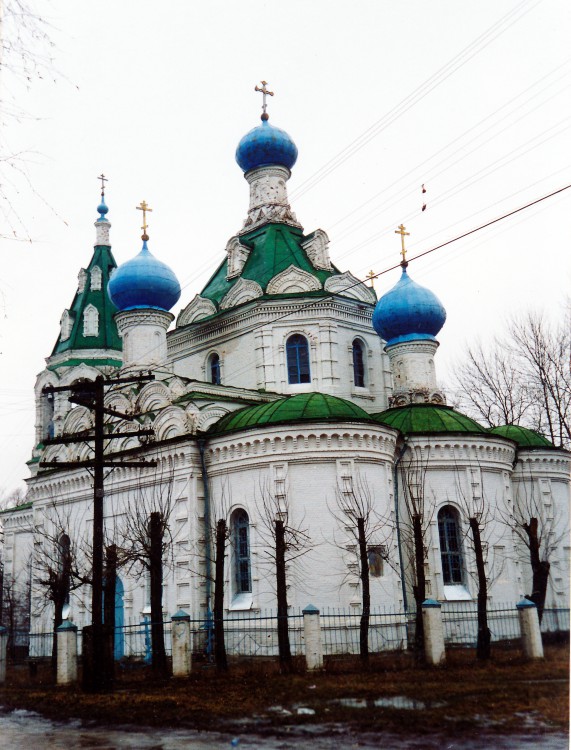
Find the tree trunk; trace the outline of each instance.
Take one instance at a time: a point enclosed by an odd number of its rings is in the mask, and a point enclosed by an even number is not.
[[[532,593],[527,598],[535,603],[537,609],[539,621],[541,624],[544,609],[549,576],[550,568],[550,564],[548,560],[541,560],[539,533],[539,523],[537,518],[531,518],[529,524],[523,524],[523,527],[528,537],[528,542],[530,558],[530,563],[532,570]]]
[[[53,604],[54,604],[54,618],[52,647],[51,668],[54,675],[57,675],[57,629],[63,622],[63,609],[69,598],[71,578],[71,570],[72,566],[71,555],[68,548],[62,549],[62,553],[59,570],[52,570],[50,573],[50,586]]]
[[[288,613],[285,556],[286,552],[285,531],[284,522],[280,520],[275,520],[276,567],[276,590],[277,596],[278,640],[279,655],[280,667],[282,671],[287,672],[291,671],[291,655],[288,626]]]
[[[424,654],[424,631],[422,615],[422,605],[426,598],[426,583],[424,561],[424,540],[422,530],[422,516],[417,514],[412,517],[415,561],[416,585],[412,587],[416,605],[415,634],[415,649],[419,659],[423,658]]]
[[[167,676],[167,665],[164,641],[164,634],[162,600],[162,582],[163,578],[162,561],[163,518],[160,512],[152,512],[150,516],[150,525],[149,529],[150,543],[149,566],[150,579],[151,629],[152,669],[156,676]]]
[[[487,583],[484,560],[483,550],[478,519],[472,516],[469,520],[474,545],[478,584],[478,597],[477,604],[478,624],[477,647],[477,658],[484,661],[489,659],[491,654],[491,634],[488,627],[487,614]]]
[[[370,590],[369,569],[365,529],[365,522],[363,518],[357,518],[358,541],[360,561],[360,575],[362,587],[362,614],[360,620],[360,657],[363,664],[368,664],[369,658],[369,649],[368,642],[370,615]]]
[[[223,608],[224,596],[224,570],[225,552],[227,533],[227,525],[225,519],[220,519],[216,524],[215,556],[214,618],[214,630],[215,644],[214,651],[216,667],[218,671],[224,672],[228,670],[227,656],[225,646],[224,623],[224,612]]]
[[[105,668],[109,680],[113,682],[114,676],[114,650],[116,633],[115,632],[115,606],[117,574],[117,549],[116,545],[106,546],[105,555],[104,596],[104,610],[103,614],[105,627],[104,631],[105,635],[105,656],[106,664]]]

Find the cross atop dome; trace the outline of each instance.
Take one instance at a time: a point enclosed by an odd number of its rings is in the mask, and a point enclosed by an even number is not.
[[[149,237],[147,233],[147,229],[148,227],[146,219],[146,212],[152,212],[153,209],[150,208],[147,203],[143,200],[140,205],[135,208],[143,211],[143,226],[140,228],[143,230],[143,234],[140,238],[145,242],[149,240]]]
[[[410,236],[410,233],[405,231],[405,226],[401,223],[398,228],[395,232],[395,234],[400,234],[401,238],[401,250],[402,260],[400,264],[402,268],[406,268],[408,266],[408,262],[406,260],[405,236]]]
[[[267,82],[263,80],[261,82],[262,86],[261,88],[256,85],[255,88],[255,92],[261,92],[263,97],[263,103],[262,105],[263,113],[261,116],[262,121],[266,121],[269,119],[269,115],[267,113],[267,105],[266,96],[274,96],[274,92],[270,91],[266,88]]]

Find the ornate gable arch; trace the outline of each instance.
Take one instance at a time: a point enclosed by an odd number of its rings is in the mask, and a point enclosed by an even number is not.
[[[163,382],[157,381],[152,381],[144,386],[137,397],[135,405],[137,411],[144,413],[151,411],[156,411],[170,406],[172,402],[171,394],[169,389]]]
[[[63,385],[69,385],[82,380],[93,381],[102,374],[99,370],[91,366],[82,363],[70,369],[62,376],[61,383]]]
[[[153,426],[157,440],[164,440],[186,434],[190,432],[185,413],[180,407],[170,406],[162,411],[154,421]]]
[[[66,416],[64,421],[63,430],[64,434],[73,434],[85,430],[92,429],[94,425],[93,416],[90,410],[82,406],[77,406],[70,411]]]
[[[197,294],[185,308],[180,313],[177,319],[176,326],[181,327],[215,314],[218,310],[212,301]]]
[[[333,276],[326,280],[325,285],[325,290],[329,292],[370,304],[376,304],[376,298],[373,292],[363,283],[349,272]]]
[[[222,300],[220,304],[221,309],[228,309],[257,298],[263,296],[263,291],[260,285],[256,281],[245,279],[242,276]]]
[[[322,289],[321,284],[317,278],[308,272],[298,268],[292,265],[272,278],[268,284],[266,290],[266,294],[273,294],[296,293],[310,291],[316,291]]]

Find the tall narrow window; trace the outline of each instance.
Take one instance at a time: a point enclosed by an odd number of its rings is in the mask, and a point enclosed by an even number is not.
[[[220,358],[218,354],[214,352],[209,358],[209,372],[210,382],[213,384],[221,384]]]
[[[357,387],[364,387],[365,385],[364,348],[362,343],[357,339],[353,341],[352,348],[353,365],[354,385]]]
[[[249,520],[247,512],[241,509],[234,512],[232,519],[232,527],[234,550],[235,594],[248,593],[252,591],[251,580],[250,546],[249,537]]]
[[[289,384],[311,383],[309,356],[309,347],[307,339],[303,336],[299,334],[294,334],[287,339],[286,346],[286,350],[288,377]]]
[[[461,537],[458,514],[456,510],[449,506],[445,506],[438,512],[438,523],[440,543],[443,580],[444,585],[458,585],[463,583],[463,559],[461,545]]]

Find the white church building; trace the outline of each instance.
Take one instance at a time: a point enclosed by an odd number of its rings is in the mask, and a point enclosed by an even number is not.
[[[66,391],[45,392],[45,386],[59,387],[97,378],[131,378],[150,371],[155,380],[107,387],[108,430],[125,433],[151,428],[155,437],[125,436],[109,442],[105,451],[123,463],[156,460],[156,467],[106,469],[104,504],[106,542],[120,545],[125,514],[169,497],[171,546],[166,559],[163,601],[165,616],[182,609],[199,620],[213,607],[211,526],[221,516],[228,522],[225,611],[251,613],[276,607],[266,509],[283,514],[307,536],[307,552],[288,566],[288,604],[293,608],[313,605],[361,610],[359,559],[349,508],[357,500],[369,513],[368,546],[372,606],[413,610],[411,551],[407,544],[412,498],[422,505],[426,596],[441,602],[477,600],[476,564],[467,520],[472,514],[481,519],[490,601],[515,603],[532,592],[529,553],[512,524],[522,506],[533,497],[546,523],[556,518],[558,529],[568,528],[571,455],[537,434],[514,425],[489,430],[449,406],[437,379],[437,336],[447,316],[437,297],[410,277],[404,251],[399,280],[378,299],[372,287],[334,265],[326,232],[318,227],[306,232],[289,204],[287,186],[298,155],[291,136],[271,124],[265,111],[261,123],[240,140],[235,157],[250,189],[245,222],[227,242],[225,258],[200,293],[186,303],[176,320],[170,312],[182,293],[174,272],[152,254],[145,223],[141,252],[117,268],[111,249],[110,226],[104,195],[98,208],[94,251],[79,272],[77,292],[61,318],[59,336],[36,383],[36,439],[30,462],[26,505],[3,514],[5,576],[14,581],[29,575],[31,560],[41,552],[41,534],[63,518],[78,549],[92,537],[93,480],[89,470],[68,464],[92,458],[92,442],[48,443],[50,439],[94,430],[92,410],[70,402]],[[546,607],[569,607],[568,541],[566,535],[553,542]],[[134,621],[149,612],[149,585],[145,575],[119,569],[122,618]],[[78,627],[90,622],[90,588],[85,586],[72,592],[68,616]],[[49,631],[52,614],[42,605],[45,591],[32,587],[32,630]],[[113,418],[113,409],[134,419]]]

